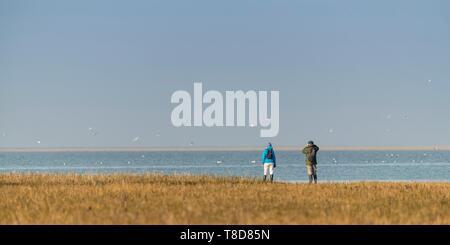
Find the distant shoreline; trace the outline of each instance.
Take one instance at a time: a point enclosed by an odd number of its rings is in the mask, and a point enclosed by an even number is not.
[[[6,153],[9,152],[178,152],[200,152],[235,151],[259,151],[264,147],[259,147],[107,147],[103,148],[99,147],[89,148],[78,147],[62,148],[0,148],[0,152]],[[450,145],[437,145],[435,146],[321,146],[321,151],[450,151]],[[300,151],[303,146],[282,146],[274,148],[280,151]]]

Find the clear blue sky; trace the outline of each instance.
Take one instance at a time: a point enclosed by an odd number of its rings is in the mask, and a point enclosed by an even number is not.
[[[321,145],[395,145],[410,146],[417,145],[450,144],[450,1],[442,0],[307,1],[167,1],[45,1],[0,0],[0,147],[79,147],[144,146],[186,146],[192,141],[198,146],[254,146],[263,144],[268,140],[259,138],[259,128],[174,128],[170,122],[171,105],[170,96],[176,90],[193,90],[193,81],[203,81],[205,89],[226,90],[279,90],[281,101],[280,135],[270,140],[277,145],[302,145],[311,138]]]

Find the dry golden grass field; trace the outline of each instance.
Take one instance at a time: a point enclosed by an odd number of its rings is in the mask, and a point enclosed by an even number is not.
[[[450,183],[344,183],[311,185],[303,184],[279,183],[270,184],[250,179],[227,177],[165,175],[74,175],[16,174],[1,174],[0,179],[0,224],[7,224],[450,224]]]

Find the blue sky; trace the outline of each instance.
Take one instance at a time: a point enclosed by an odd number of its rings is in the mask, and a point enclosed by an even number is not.
[[[268,140],[259,138],[259,128],[173,128],[169,116],[174,106],[170,102],[171,94],[178,89],[192,91],[194,81],[202,81],[206,90],[280,90],[280,136],[269,140],[279,145],[302,145],[311,138],[322,145],[348,146],[353,145],[398,145],[402,146],[450,144],[450,1],[398,1],[261,1],[21,1],[0,0],[0,147],[80,147],[185,146],[192,142],[198,146],[254,146],[263,144]]]

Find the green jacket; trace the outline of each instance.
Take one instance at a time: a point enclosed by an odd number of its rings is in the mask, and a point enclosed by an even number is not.
[[[315,145],[309,145],[305,147],[302,152],[306,155],[305,158],[306,165],[317,165],[317,152],[319,151],[319,147]]]

